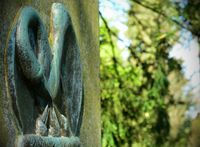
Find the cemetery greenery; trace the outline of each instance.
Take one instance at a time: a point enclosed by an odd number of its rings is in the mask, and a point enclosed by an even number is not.
[[[102,123],[102,147],[112,147],[116,146],[123,147],[155,147],[160,146],[165,147],[184,147],[188,145],[188,140],[190,133],[190,127],[191,123],[185,113],[192,104],[190,100],[191,92],[183,92],[183,88],[187,81],[183,75],[182,66],[182,61],[169,56],[170,49],[179,41],[180,31],[184,29],[190,31],[194,36],[199,37],[200,17],[198,9],[200,8],[200,2],[190,0],[183,8],[179,2],[171,0],[126,0],[131,8],[125,12],[128,20],[126,23],[128,29],[125,34],[131,43],[122,48],[117,44],[120,42],[125,44],[125,40],[119,37],[119,30],[114,26],[110,27],[110,21],[99,11],[100,27],[100,54],[101,60],[100,69],[101,91]],[[124,51],[128,51],[128,55],[125,59],[122,55]],[[105,2],[103,0],[99,3]]]

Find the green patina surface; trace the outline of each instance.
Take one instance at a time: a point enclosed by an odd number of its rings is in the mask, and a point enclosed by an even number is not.
[[[96,147],[101,146],[100,143],[100,110],[99,87],[99,61],[98,32],[99,34],[98,25],[98,4],[97,0],[86,0],[82,1],[78,0],[48,0],[50,1],[42,0],[22,0],[18,1],[14,0],[2,0],[0,6],[0,70],[1,74],[0,79],[1,80],[0,87],[0,131],[0,144],[6,140],[9,140],[10,143],[14,143],[14,138],[17,134],[16,129],[14,126],[12,111],[12,108],[10,104],[11,100],[6,96],[4,74],[4,66],[3,62],[4,50],[6,43],[6,38],[16,15],[18,10],[23,6],[31,6],[35,8],[39,11],[40,15],[48,30],[49,29],[50,15],[51,6],[53,2],[60,2],[64,4],[67,8],[72,19],[72,23],[74,27],[75,32],[81,51],[81,57],[83,66],[84,86],[84,106],[83,119],[80,136],[80,139],[83,145],[87,147]],[[7,143],[2,146],[10,146],[11,144]]]

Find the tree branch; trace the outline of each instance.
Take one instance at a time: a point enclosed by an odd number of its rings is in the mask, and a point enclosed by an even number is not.
[[[118,78],[119,86],[119,88],[122,88],[122,80],[121,80],[119,72],[117,66],[118,62],[115,54],[114,45],[112,38],[112,34],[113,35],[118,38],[117,34],[110,29],[106,20],[102,15],[100,11],[99,14],[107,30],[109,36],[109,40],[111,47],[113,56],[112,59],[114,65],[114,69],[116,74]]]
[[[150,6],[146,5],[140,1],[138,0],[132,0],[132,2],[134,2],[139,5],[145,8],[150,10],[155,13],[162,15],[161,16],[166,18],[170,21],[174,23],[178,26],[187,30],[191,31],[192,33],[192,30],[188,28],[188,27],[176,20],[175,20],[168,16],[164,13],[158,10],[157,9]]]

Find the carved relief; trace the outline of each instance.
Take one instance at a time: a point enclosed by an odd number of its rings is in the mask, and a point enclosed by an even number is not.
[[[5,51],[5,77],[7,93],[8,96],[11,100],[11,104],[14,115],[14,119],[19,136],[16,140],[18,146],[67,146],[72,145],[77,146],[81,145],[78,138],[81,124],[83,97],[83,91],[82,72],[80,52],[76,39],[69,14],[64,6],[59,3],[53,3],[51,11],[51,17],[49,37],[48,36],[43,23],[35,9],[29,7],[25,7],[20,10],[13,25]]]

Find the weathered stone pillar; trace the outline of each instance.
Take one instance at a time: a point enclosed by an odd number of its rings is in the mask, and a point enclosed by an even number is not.
[[[40,16],[46,27],[49,33],[50,14],[52,3],[55,2],[63,3],[67,9],[71,17],[72,26],[73,26],[78,45],[80,49],[80,60],[82,64],[83,72],[83,90],[84,88],[83,97],[83,114],[81,127],[80,132],[80,138],[81,144],[85,147],[96,147],[101,146],[100,143],[101,130],[100,111],[99,86],[99,46],[98,35],[99,31],[98,22],[98,0],[1,0],[0,3],[0,74],[0,117],[0,146],[10,147],[16,145],[16,137],[19,135],[15,126],[14,118],[16,117],[14,113],[15,109],[13,107],[14,99],[10,98],[6,88],[5,72],[5,54],[6,43],[8,40],[8,35],[19,9],[25,6],[30,6],[34,8],[39,12]],[[23,86],[21,92],[24,99],[27,93],[23,93]]]

